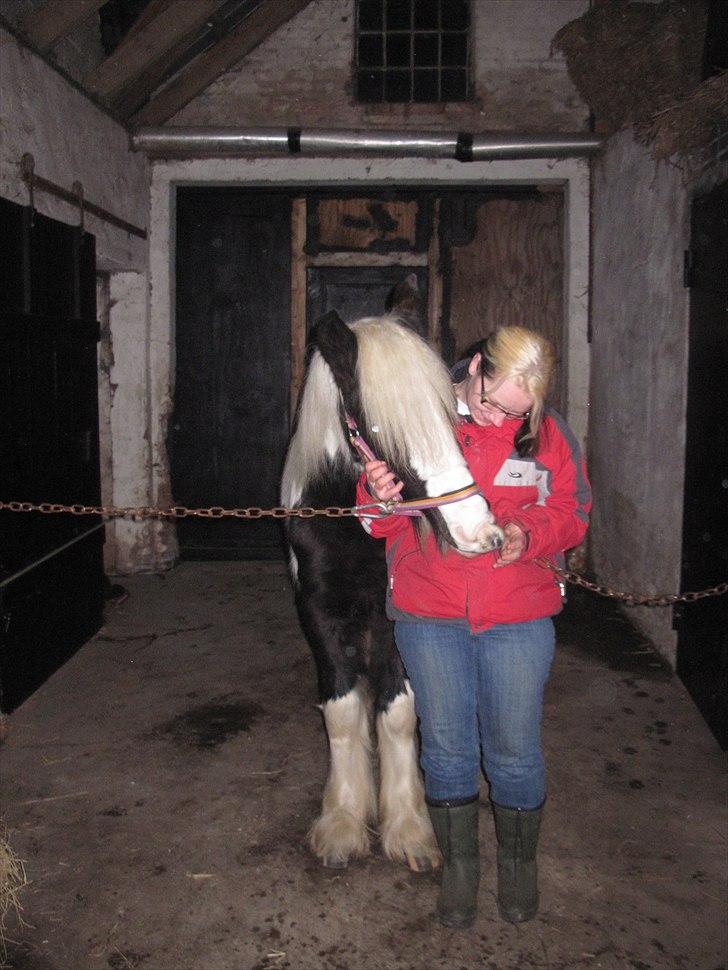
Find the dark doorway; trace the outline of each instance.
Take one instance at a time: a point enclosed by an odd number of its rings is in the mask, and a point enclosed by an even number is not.
[[[278,504],[278,486],[289,429],[288,392],[290,377],[290,199],[285,194],[229,188],[178,189],[177,204],[177,286],[175,407],[169,437],[173,502],[187,506],[272,507]],[[271,519],[237,520],[186,519],[177,523],[181,557],[193,559],[269,559],[283,556],[279,528]]]
[[[391,288],[413,272],[418,279],[423,311],[420,332],[453,364],[455,351],[499,323],[526,323],[552,338],[561,357],[563,266],[561,195],[527,191],[421,191],[368,185],[367,191],[190,187],[177,190],[176,337],[175,405],[168,436],[173,503],[198,507],[272,507],[278,505],[278,485],[290,429],[290,419],[305,371],[305,341],[309,325],[332,308],[348,321],[382,313]],[[272,520],[186,519],[177,523],[181,555],[188,559],[254,559],[283,557],[280,530]],[[538,274],[527,269],[537,263]]]
[[[728,297],[728,182],[693,202],[691,227],[689,357],[682,561],[682,589],[701,590],[724,582],[728,576],[728,428],[726,424],[725,381],[728,370],[728,325],[726,319]],[[726,748],[728,740],[728,595],[703,599],[675,610],[678,633],[677,671],[721,745]]]
[[[309,326],[331,309],[336,310],[345,322],[351,322],[366,316],[379,316],[384,312],[385,302],[392,289],[408,275],[407,269],[400,266],[364,267],[328,267],[323,266],[309,268],[307,283],[307,322]],[[418,267],[411,271],[416,277],[423,307],[427,307],[427,267]],[[421,336],[427,339],[427,319],[424,314],[418,322],[417,329]]]
[[[100,504],[98,433],[97,342],[94,236],[0,198],[0,224],[3,242],[0,259],[0,496],[4,500]],[[102,562],[103,523],[88,517],[4,511],[0,513],[0,708],[11,712],[69,658],[101,626],[104,582]]]

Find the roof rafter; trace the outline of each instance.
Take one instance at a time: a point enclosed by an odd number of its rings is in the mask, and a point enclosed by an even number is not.
[[[307,6],[312,0],[265,0],[216,44],[201,54],[182,69],[176,77],[132,117],[134,125],[149,125],[162,124],[208,86],[219,76],[252,51],[284,24]]]
[[[207,18],[221,6],[224,0],[175,0],[173,4],[159,4],[155,16],[147,20],[126,36],[112,54],[84,79],[85,86],[97,96],[108,99],[128,85],[139,75],[181,41],[194,35]]]
[[[173,47],[143,71],[111,99],[112,108],[122,117],[127,118],[142,107],[153,92],[166,80],[178,73],[185,65],[214,44],[255,8],[250,0],[226,0],[222,7],[209,17],[195,38],[185,37]],[[152,0],[150,7],[155,3],[169,3],[175,0]]]
[[[41,8],[29,11],[22,20],[20,29],[39,52],[46,53],[64,36],[93,15],[107,0],[65,0],[61,3],[56,0],[47,0]]]

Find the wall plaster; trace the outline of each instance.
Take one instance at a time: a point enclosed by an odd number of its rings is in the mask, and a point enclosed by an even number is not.
[[[471,55],[474,95],[470,102],[429,105],[378,104],[365,106],[354,101],[352,90],[352,65],[354,26],[354,0],[315,0],[203,91],[168,122],[173,125],[297,126],[307,128],[374,127],[488,131],[568,132],[586,129],[589,112],[569,78],[563,55],[551,49],[551,39],[565,23],[582,16],[589,8],[588,0],[492,0],[473,3]]]
[[[567,353],[567,416],[578,437],[585,442],[587,427],[589,376],[588,319],[589,163],[578,159],[471,163],[466,165],[453,161],[414,159],[380,160],[295,158],[209,159],[157,162],[152,169],[150,233],[150,374],[154,376],[150,391],[152,471],[149,505],[170,498],[169,468],[166,449],[166,424],[174,392],[175,328],[174,323],[175,195],[178,185],[224,185],[314,188],[318,187],[421,186],[530,185],[557,184],[563,186],[565,201],[564,263],[565,267],[564,322]],[[159,526],[156,566],[161,569],[170,565],[174,544],[174,526],[167,524]]]
[[[70,190],[73,181],[81,181],[86,199],[145,229],[149,210],[149,167],[144,156],[130,151],[127,131],[85,97],[46,62],[0,26],[0,83],[3,91],[0,112],[0,195],[25,206],[30,198],[19,168],[20,157],[28,151],[34,156],[36,173]],[[131,496],[149,494],[149,416],[146,410],[149,394],[146,347],[148,343],[148,242],[86,213],[84,227],[96,237],[97,270],[104,276],[97,290],[99,318],[101,322],[99,398],[102,495],[136,505]],[[107,527],[106,567],[111,571],[134,571],[155,566],[158,558],[153,527],[118,521]],[[77,224],[80,215],[74,206],[38,190],[33,201],[38,212],[68,224]],[[48,500],[76,502],[77,496],[47,496]]]
[[[637,143],[629,130],[610,137],[594,167],[593,195],[592,354],[592,405],[589,422],[590,472],[596,495],[590,535],[591,562],[600,580],[621,589],[649,594],[676,592],[680,587],[690,291],[683,286],[683,252],[690,246],[690,209],[693,196],[728,177],[728,164],[717,162],[693,177],[685,160],[655,161],[647,148]],[[675,666],[677,642],[670,608],[634,608],[628,614],[671,665]]]
[[[142,229],[147,227],[149,170],[145,157],[130,151],[127,131],[73,87],[41,58],[18,42],[12,34],[0,27],[0,85],[2,89],[2,103],[0,107],[0,195],[20,204],[28,204],[28,190],[20,175],[20,159],[27,151],[34,156],[36,173],[70,190],[74,181],[81,181],[87,199]],[[100,270],[145,270],[147,261],[147,242],[86,213],[84,227],[96,237],[97,265]],[[78,223],[78,211],[74,206],[39,190],[35,195],[35,206],[39,212],[69,224]]]

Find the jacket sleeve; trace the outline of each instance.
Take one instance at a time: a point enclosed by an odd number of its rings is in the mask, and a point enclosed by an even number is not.
[[[409,526],[405,517],[393,515],[385,516],[362,516],[359,520],[362,526],[372,537],[380,539],[393,537],[402,532],[406,531]],[[368,491],[366,483],[366,476],[362,475],[357,483],[356,496],[356,505],[363,505],[370,504],[377,501]]]
[[[586,534],[591,506],[591,490],[581,449],[572,431],[560,417],[552,413],[549,420],[548,441],[537,457],[538,464],[548,475],[547,494],[543,500],[522,508],[504,498],[494,501],[492,508],[498,523],[515,522],[528,533],[528,546],[522,558],[525,561],[562,552],[579,544]]]

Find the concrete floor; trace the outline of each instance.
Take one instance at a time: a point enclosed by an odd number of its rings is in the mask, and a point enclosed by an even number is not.
[[[396,867],[377,854],[341,873],[321,869],[305,847],[305,833],[316,812],[326,766],[326,743],[316,701],[313,665],[297,625],[284,567],[275,563],[185,563],[165,576],[124,579],[131,597],[109,612],[105,628],[10,718],[10,734],[2,750],[4,815],[14,850],[25,860],[30,884],[22,896],[27,927],[11,927],[10,963],[19,970],[123,970],[133,966],[149,970],[400,970],[404,968],[570,968],[715,970],[726,965],[726,761],[684,690],[637,638],[608,602],[577,591],[559,622],[560,645],[547,696],[544,730],[549,769],[549,796],[542,837],[542,912],[533,922],[514,928],[496,915],[493,828],[483,783],[481,822],[483,850],[480,916],[470,931],[445,930],[432,920],[437,878]]]

